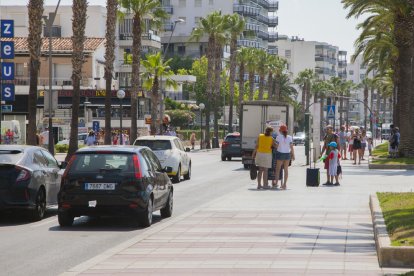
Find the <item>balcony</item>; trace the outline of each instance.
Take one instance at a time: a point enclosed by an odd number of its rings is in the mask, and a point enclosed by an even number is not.
[[[251,39],[240,39],[242,40],[238,40],[237,44],[239,45],[237,46],[250,47],[255,48],[259,48],[261,47],[261,43],[259,41]]]
[[[67,77],[65,78],[53,78],[52,81],[52,86],[72,86],[72,81],[71,77]],[[16,77],[14,81],[12,82],[16,85],[21,86],[28,86],[30,83],[30,77]],[[81,82],[81,86],[86,87],[95,87],[95,83],[96,81],[92,78],[82,77]],[[38,78],[38,86],[44,86],[45,88],[49,86],[49,78]]]
[[[341,67],[346,67],[347,65],[347,61],[338,61],[338,66]]]
[[[278,11],[279,7],[279,2],[277,1],[271,1],[269,4],[268,11],[270,12],[274,12]]]
[[[151,33],[145,33],[144,35],[143,33],[141,37],[142,41],[142,46],[145,47],[150,47],[158,49],[162,48],[161,47],[161,38],[158,36]],[[120,33],[119,36],[119,46],[122,47],[131,47],[132,45],[132,41],[133,37],[132,33]]]
[[[245,28],[246,30],[250,31],[254,31],[256,32],[260,30],[260,25],[252,23],[246,23]]]
[[[256,18],[257,18],[258,21],[263,23],[269,26],[270,27],[276,27],[278,24],[278,17],[274,16],[270,17],[266,15],[262,14],[258,14]]]
[[[174,23],[166,23],[164,24],[163,25],[163,30],[166,31],[172,31],[174,27]]]
[[[269,17],[268,19],[268,23],[269,27],[276,27],[278,24],[278,17],[272,16],[274,17]]]
[[[270,42],[274,42],[278,40],[278,34],[277,32],[275,33],[269,33],[269,36],[268,41]]]
[[[260,30],[257,32],[257,36],[262,39],[267,40],[269,39],[269,33],[262,30]]]
[[[244,16],[255,16],[259,15],[260,12],[260,8],[258,7],[248,5],[244,5],[234,4],[233,7],[233,11],[238,13]]]
[[[268,54],[274,55],[278,55],[278,49],[276,48],[270,48],[267,50]]]
[[[174,10],[172,5],[163,5],[162,8],[167,14],[173,14],[173,12]]]

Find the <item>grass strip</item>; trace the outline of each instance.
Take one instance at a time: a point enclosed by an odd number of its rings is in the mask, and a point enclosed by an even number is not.
[[[379,145],[373,149],[372,156],[373,158],[371,163],[373,164],[388,165],[413,165],[414,163],[414,158],[387,158],[389,154],[388,151],[388,142]]]
[[[391,244],[394,246],[414,246],[414,195],[413,191],[408,193],[377,193],[378,197],[385,221],[386,227],[391,240]]]

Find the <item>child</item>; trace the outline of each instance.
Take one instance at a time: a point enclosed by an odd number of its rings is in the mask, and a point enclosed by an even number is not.
[[[368,138],[368,146],[369,156],[372,156],[372,152],[373,142],[372,138]]]
[[[335,142],[330,142],[327,147],[330,147],[330,152],[328,156],[329,162],[329,182],[335,186],[339,186],[340,185],[338,179],[338,166],[341,156],[338,150],[337,149],[337,143]],[[335,178],[335,184],[333,184],[334,176]]]

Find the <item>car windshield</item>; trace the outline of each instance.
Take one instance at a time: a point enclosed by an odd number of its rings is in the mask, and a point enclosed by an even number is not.
[[[169,140],[137,140],[134,145],[139,146],[146,146],[150,148],[151,150],[155,151],[164,150],[168,150],[172,149],[171,144]]]
[[[231,142],[238,143],[242,140],[240,140],[240,136],[236,136],[230,135],[226,137],[225,140],[227,142]]]
[[[70,168],[69,173],[80,172],[98,172],[103,171],[126,172],[134,172],[133,154],[129,153],[107,153],[91,152],[86,153],[79,153],[75,155],[75,158]]]
[[[18,150],[0,150],[0,163],[9,163],[16,164],[18,161],[22,159],[23,155],[24,155],[22,151]]]

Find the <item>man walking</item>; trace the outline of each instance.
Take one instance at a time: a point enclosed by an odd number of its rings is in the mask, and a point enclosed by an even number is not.
[[[333,132],[333,128],[331,125],[327,125],[326,128],[326,134],[323,139],[324,143],[323,148],[321,153],[321,157],[323,156],[326,151],[326,156],[329,156],[330,151],[331,151],[329,146],[328,146],[331,142],[335,142],[338,146],[338,151],[340,151],[342,147],[341,146],[339,142],[339,136],[334,133]],[[327,181],[322,185],[332,185],[334,184],[330,182],[329,171],[329,159],[325,157],[324,164],[324,169],[326,169],[327,175]]]

